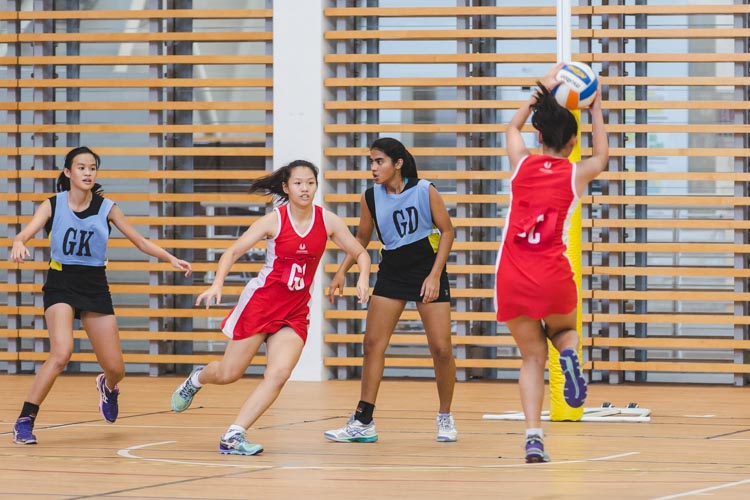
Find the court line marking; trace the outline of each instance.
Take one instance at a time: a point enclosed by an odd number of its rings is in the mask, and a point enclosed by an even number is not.
[[[724,437],[750,432],[750,428],[746,428],[748,429],[742,429],[716,435],[712,436],[708,436],[707,439],[711,439],[726,438]]]
[[[709,492],[741,485],[750,483],[750,478],[745,480],[729,483],[722,484],[716,486],[693,490],[672,495],[659,497],[652,500],[668,500],[690,496]]]
[[[253,470],[273,469],[292,470],[401,470],[407,468],[411,471],[417,470],[426,471],[433,470],[492,469],[526,467],[533,467],[584,463],[598,461],[605,461],[640,454],[640,452],[631,452],[588,459],[568,460],[530,464],[523,463],[519,464],[486,465],[472,466],[390,466],[363,466],[359,465],[343,466],[299,466],[242,464],[188,461],[162,458],[147,458],[130,453],[133,451],[178,442],[171,440],[137,445],[118,450],[117,455],[126,458],[148,461],[176,464],[239,468]]]

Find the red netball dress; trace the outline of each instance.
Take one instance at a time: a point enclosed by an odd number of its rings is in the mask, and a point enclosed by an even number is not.
[[[305,342],[307,337],[309,318],[310,287],[328,238],[324,217],[324,210],[318,206],[314,206],[312,223],[306,233],[302,234],[296,229],[288,211],[288,204],[275,209],[279,220],[279,229],[276,235],[267,241],[266,261],[260,273],[248,283],[241,294],[238,303],[222,323],[222,332],[234,340],[244,339],[259,333],[274,333],[285,326],[290,326]]]
[[[496,279],[495,302],[498,321],[506,321],[520,316],[541,319],[551,314],[567,314],[577,306],[577,290],[570,261],[565,254],[567,247],[567,236],[570,219],[578,200],[575,188],[575,175],[576,165],[566,159],[542,155],[530,155],[523,158],[511,179],[511,201],[496,265]]]

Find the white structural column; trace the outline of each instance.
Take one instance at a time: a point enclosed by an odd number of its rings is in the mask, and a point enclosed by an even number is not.
[[[323,150],[324,144],[323,82],[324,74],[324,9],[323,0],[276,0],[273,4],[273,153],[274,168],[278,168],[296,159],[303,159],[311,162],[322,169],[324,158]],[[310,326],[308,339],[300,360],[292,375],[292,380],[320,381],[324,379],[325,373],[323,362],[323,275],[321,262],[312,291],[312,300],[310,306]],[[322,180],[322,170],[315,202],[322,205]]]

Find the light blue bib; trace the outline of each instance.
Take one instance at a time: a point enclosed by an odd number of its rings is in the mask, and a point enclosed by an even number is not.
[[[433,225],[430,208],[429,193],[430,182],[421,178],[417,185],[398,194],[388,194],[384,186],[377,184],[373,186],[374,201],[380,237],[385,250],[392,250],[420,240],[429,236],[433,233]]]
[[[104,198],[98,213],[82,219],[77,216],[68,204],[68,192],[64,191],[56,194],[56,203],[50,239],[51,260],[64,265],[104,266],[106,261],[106,250],[109,234],[108,215],[114,204],[111,200]]]

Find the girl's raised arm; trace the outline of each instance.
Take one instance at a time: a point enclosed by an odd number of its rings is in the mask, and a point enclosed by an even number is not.
[[[122,233],[127,238],[141,251],[146,254],[168,262],[175,268],[184,271],[186,276],[190,276],[192,269],[190,263],[177,258],[167,251],[141,235],[129,222],[119,207],[115,204],[110,211],[109,215],[109,219]]]

